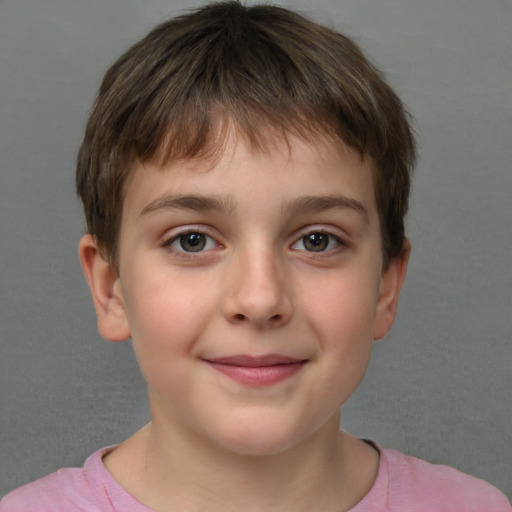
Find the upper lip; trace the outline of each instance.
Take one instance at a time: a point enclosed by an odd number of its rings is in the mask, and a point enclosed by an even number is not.
[[[235,355],[222,357],[208,358],[204,358],[204,360],[211,363],[245,367],[266,367],[280,365],[303,363],[307,360],[304,359],[291,357],[278,354],[272,354],[256,356],[242,354],[240,355]]]

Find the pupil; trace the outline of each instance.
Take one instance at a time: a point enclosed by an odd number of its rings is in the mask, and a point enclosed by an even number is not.
[[[304,238],[304,244],[307,249],[314,252],[318,252],[322,251],[326,249],[328,244],[328,238],[326,234],[320,233],[312,233]]]
[[[206,243],[205,236],[199,233],[188,233],[180,237],[180,244],[182,248],[186,251],[191,252],[199,252],[205,247]]]

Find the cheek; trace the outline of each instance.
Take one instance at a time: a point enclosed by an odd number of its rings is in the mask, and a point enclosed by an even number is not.
[[[360,342],[364,339],[373,340],[373,325],[375,318],[378,289],[378,280],[370,277],[372,272],[356,274],[347,272],[347,273],[334,273],[321,281],[307,283],[304,289],[309,291],[302,294],[304,298],[304,310],[309,312],[309,321],[321,340],[328,345],[334,344],[334,348],[338,347],[340,343],[350,349],[352,345],[357,346],[356,340]],[[332,346],[325,346],[324,350],[331,350]]]
[[[321,372],[324,377],[318,384],[322,388],[317,391],[328,398],[327,402],[334,409],[339,408],[351,396],[363,378],[369,361],[373,343],[373,331],[376,303],[376,294],[364,290],[373,290],[376,285],[366,282],[363,285],[361,280],[347,280],[334,285],[332,281],[328,291],[317,296],[317,300],[310,306],[315,308],[315,313],[310,319],[309,326],[313,329],[320,344],[322,367]]]
[[[308,304],[306,308],[310,313],[308,318],[309,328],[313,330],[319,342],[322,361],[322,372],[324,376],[322,393],[329,395],[333,401],[340,405],[352,394],[364,376],[373,344],[373,329],[375,317],[377,294],[377,279],[369,278],[370,273],[351,273],[334,275],[322,285],[315,288],[316,292],[308,294]]]
[[[215,302],[210,286],[199,292],[197,282],[193,284],[178,276],[162,276],[162,278],[138,283],[135,279],[131,287],[137,294],[127,294],[126,307],[134,346],[143,374],[150,374],[159,368],[167,371],[167,366],[173,366],[173,372],[177,370],[176,365],[186,363],[185,355],[191,355],[198,340],[215,309]],[[150,364],[152,370],[147,370]]]

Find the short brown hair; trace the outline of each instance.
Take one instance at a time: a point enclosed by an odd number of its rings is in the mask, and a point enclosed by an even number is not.
[[[244,6],[236,0],[211,4],[161,24],[119,58],[106,73],[95,102],[78,156],[77,171],[77,191],[84,205],[88,232],[94,235],[105,256],[115,265],[125,183],[134,162],[161,158],[162,162],[205,155],[219,144],[218,117],[229,119],[254,147],[268,143],[268,127],[276,128],[285,136],[291,134],[307,138],[313,135],[326,134],[371,157],[375,168],[375,191],[381,226],[384,263],[399,254],[404,244],[404,216],[407,210],[411,172],[415,159],[415,143],[408,116],[399,98],[351,39],[286,9],[269,5]]]

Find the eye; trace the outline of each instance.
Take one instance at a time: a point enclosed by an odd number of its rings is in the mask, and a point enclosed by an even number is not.
[[[331,234],[324,232],[318,231],[309,233],[301,237],[298,241],[293,244],[292,249],[297,250],[311,252],[324,252],[338,248],[342,243],[340,239]]]
[[[191,231],[179,234],[173,238],[164,244],[179,252],[194,253],[212,249],[219,245],[210,237],[203,233],[194,231]]]

